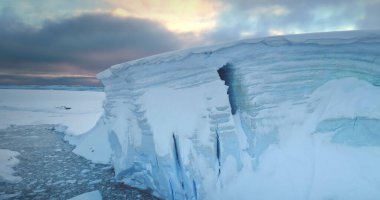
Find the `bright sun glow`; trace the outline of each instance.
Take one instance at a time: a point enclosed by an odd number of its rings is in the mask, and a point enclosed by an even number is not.
[[[216,19],[218,11],[222,5],[214,0],[190,0],[186,1],[172,0],[163,2],[156,0],[130,1],[111,0],[107,0],[118,8],[113,10],[112,14],[122,17],[133,17],[144,18],[158,21],[171,31],[179,33],[186,32],[193,32],[198,33],[213,29],[216,25]]]

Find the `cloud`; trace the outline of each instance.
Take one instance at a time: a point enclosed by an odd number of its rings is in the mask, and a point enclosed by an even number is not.
[[[104,10],[109,8],[107,3],[101,0],[83,0],[72,2],[74,1],[60,0],[41,0],[35,1],[9,0],[2,0],[0,3],[0,9],[2,13],[7,12],[12,12],[19,20],[26,24],[36,27],[42,27],[43,23],[47,20],[53,21],[65,19],[85,13],[96,12],[100,8]]]
[[[9,21],[9,19],[17,19],[7,16],[0,17],[0,69],[3,73],[12,74],[74,74],[93,75],[114,64],[155,54],[162,52],[182,48],[179,36],[170,32],[160,24],[153,21],[135,18],[121,18],[105,14],[87,14],[58,21],[50,21],[43,24],[42,28],[36,28],[23,24],[18,21]],[[13,24],[12,28],[8,24]]]
[[[380,0],[374,0],[370,2],[370,3],[366,5],[366,13],[365,11],[364,16],[358,23],[358,27],[361,29],[368,29],[372,30],[376,29],[379,30],[380,28],[380,11],[379,13],[380,7]]]
[[[208,33],[207,38],[214,41],[227,40],[234,40],[238,38],[243,38],[247,36],[261,36],[277,34],[288,34],[314,32],[319,32],[362,29],[380,29],[378,10],[380,10],[379,0],[321,0],[317,1],[301,0],[222,0],[225,9],[220,11],[218,18],[218,22],[214,31]]]

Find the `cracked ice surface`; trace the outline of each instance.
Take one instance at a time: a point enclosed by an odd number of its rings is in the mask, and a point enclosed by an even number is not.
[[[102,200],[102,198],[100,192],[98,190],[94,191],[85,193],[82,194],[69,199],[70,200]]]
[[[217,46],[179,51],[160,55],[116,65],[98,75],[105,85],[106,99],[104,106],[104,114],[89,135],[96,136],[107,135],[112,148],[112,162],[115,168],[117,178],[139,188],[151,188],[156,195],[169,199],[380,199],[380,173],[378,169],[380,162],[379,134],[380,108],[380,32],[339,32],[334,33],[273,37],[239,41]],[[218,70],[227,65],[227,70]]]
[[[4,148],[20,152],[18,156],[19,162],[14,168],[14,176],[18,176],[22,177],[22,181],[9,183],[0,181],[0,199],[68,199],[72,197],[89,191],[98,190],[105,199],[113,199],[117,200],[130,199],[157,199],[147,192],[138,190],[127,186],[115,180],[113,170],[108,165],[96,164],[77,155],[72,153],[73,147],[63,140],[63,134],[56,132],[53,125],[31,125],[27,126],[12,126],[6,129],[0,129],[0,148]],[[17,155],[15,152],[11,154]]]

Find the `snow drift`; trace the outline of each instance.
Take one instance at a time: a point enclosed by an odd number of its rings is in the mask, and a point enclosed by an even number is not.
[[[246,40],[215,46],[172,52],[116,65],[98,75],[105,86],[106,98],[103,115],[89,134],[93,137],[108,137],[108,141],[90,148],[103,148],[109,143],[112,149],[111,160],[118,178],[133,186],[140,188],[149,188],[157,195],[166,199],[380,199],[380,173],[378,169],[380,160],[380,32],[343,32],[272,37]],[[81,154],[88,157],[97,152],[80,145]]]
[[[1,182],[12,183],[17,183],[23,180],[22,179],[20,176],[15,176],[13,175],[15,172],[13,168],[16,165],[20,162],[16,157],[20,155],[20,153],[15,151],[13,151],[6,149],[0,149],[0,184]]]

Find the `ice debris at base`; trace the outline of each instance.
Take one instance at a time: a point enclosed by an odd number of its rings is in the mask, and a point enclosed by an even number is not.
[[[380,159],[380,31],[361,31],[271,37],[246,40],[222,45],[172,52],[116,65],[98,75],[105,86],[106,100],[104,104],[104,113],[94,128],[86,134],[88,138],[106,138],[91,148],[87,148],[91,142],[79,144],[77,153],[88,157],[96,147],[100,151],[110,143],[111,160],[118,178],[135,187],[151,189],[156,195],[168,199],[380,199],[380,173],[379,169]]]
[[[70,200],[102,200],[102,197],[99,191],[98,190],[94,191],[85,193],[82,194],[69,199]]]
[[[15,173],[13,167],[19,163],[19,161],[16,157],[20,155],[20,153],[15,151],[13,151],[6,149],[0,149],[0,182],[16,183],[21,181],[22,179],[21,177],[12,175]]]

